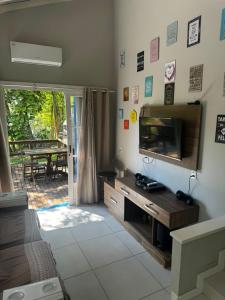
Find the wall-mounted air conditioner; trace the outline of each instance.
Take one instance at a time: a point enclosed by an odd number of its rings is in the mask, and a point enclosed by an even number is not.
[[[45,46],[37,45],[33,44],[21,43],[12,41],[10,42],[11,52],[11,60],[12,62],[23,63],[34,64],[61,67],[62,65],[62,49],[60,48]]]

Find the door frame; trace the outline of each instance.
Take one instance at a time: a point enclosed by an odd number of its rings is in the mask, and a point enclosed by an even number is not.
[[[72,113],[71,101],[71,97],[81,99],[83,98],[83,94],[78,96],[73,94],[74,93],[65,93],[66,104],[67,116],[67,132],[68,152],[68,188],[69,198],[73,201],[71,202],[76,203],[76,192],[75,177],[74,179],[75,174],[74,170],[75,166],[74,164],[74,160],[76,157],[76,155],[74,147],[74,135],[73,131],[75,128],[73,127],[72,120],[72,116],[71,111]]]
[[[18,82],[14,82],[0,81],[0,117],[2,121],[6,140],[8,141],[8,133],[7,124],[6,109],[4,95],[4,89],[10,89],[33,90],[31,91],[40,90],[44,90],[59,91],[64,93],[65,97],[66,110],[67,124],[67,146],[68,168],[68,194],[69,198],[73,201],[75,197],[75,193],[73,176],[74,172],[73,167],[74,169],[73,162],[73,148],[72,133],[71,126],[68,126],[68,124],[71,124],[71,114],[70,97],[72,96],[82,98],[85,87],[79,86],[66,85],[48,84],[34,83]],[[9,152],[9,147],[8,150]]]

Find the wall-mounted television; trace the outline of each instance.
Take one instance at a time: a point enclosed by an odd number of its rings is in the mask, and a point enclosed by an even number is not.
[[[172,118],[150,117],[140,117],[139,122],[139,148],[154,153],[169,157],[173,159],[180,160],[182,159],[182,119]]]

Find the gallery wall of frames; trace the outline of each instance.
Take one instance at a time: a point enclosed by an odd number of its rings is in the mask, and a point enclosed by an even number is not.
[[[180,188],[186,191],[190,171],[156,160],[148,160],[148,164],[144,163],[145,159],[138,151],[139,135],[139,116],[141,109],[144,105],[174,105],[200,101],[203,107],[202,128],[200,146],[200,167],[197,173],[197,181],[192,183],[191,192],[201,206],[201,219],[205,219],[219,215],[225,214],[224,191],[222,177],[225,178],[225,160],[223,156],[225,140],[225,61],[224,57],[225,49],[225,4],[222,0],[213,3],[209,0],[203,1],[186,0],[182,1],[175,0],[166,2],[162,0],[143,1],[143,2],[133,0],[129,2],[116,0],[115,8],[116,22],[116,45],[118,85],[117,152],[118,159],[124,163],[124,167],[135,172],[139,171],[164,183],[175,192]],[[213,173],[220,177],[218,181]],[[211,198],[217,199],[212,203]]]

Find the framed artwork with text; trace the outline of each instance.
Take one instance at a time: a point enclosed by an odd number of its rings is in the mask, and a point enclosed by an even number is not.
[[[201,35],[201,16],[198,16],[198,17],[188,22],[188,32],[187,43],[187,47],[190,47],[196,45],[200,43]]]
[[[153,39],[150,44],[150,61],[151,63],[155,62],[159,60],[159,54],[160,38],[158,37],[154,39]]]

